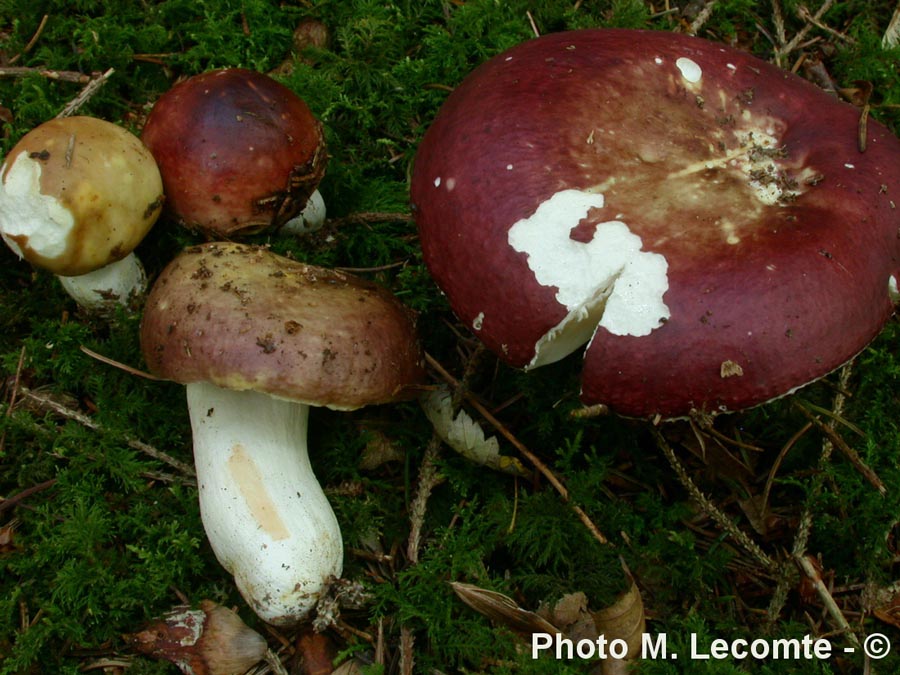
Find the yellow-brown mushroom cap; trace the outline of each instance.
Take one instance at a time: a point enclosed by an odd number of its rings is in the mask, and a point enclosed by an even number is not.
[[[35,265],[64,276],[82,275],[126,257],[141,241],[159,216],[164,198],[161,178],[153,156],[136,136],[111,122],[84,116],[49,120],[29,132],[11,150],[0,170],[0,233],[14,251]]]

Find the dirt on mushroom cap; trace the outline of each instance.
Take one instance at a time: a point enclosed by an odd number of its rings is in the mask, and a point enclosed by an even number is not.
[[[355,276],[304,264],[277,255],[264,248],[230,243],[210,243],[185,249],[162,273],[149,294],[141,329],[142,348],[149,367],[157,375],[183,383],[206,381],[227,389],[252,389],[290,400],[342,409],[387,402],[415,394],[410,387],[423,380],[422,356],[411,313],[384,288]]]

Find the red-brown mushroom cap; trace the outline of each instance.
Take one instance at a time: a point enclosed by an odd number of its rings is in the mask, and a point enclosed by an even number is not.
[[[142,351],[152,373],[181,383],[208,382],[226,389],[252,390],[293,401],[343,410],[410,397],[424,376],[422,357],[410,313],[384,288],[355,276],[300,263],[275,254],[263,248],[233,243],[210,243],[186,249],[163,270],[148,296],[141,327]]]
[[[604,403],[623,415],[676,417],[694,410],[737,410],[767,401],[826,374],[862,350],[891,316],[900,268],[897,202],[900,190],[900,144],[882,125],[869,121],[865,152],[858,147],[860,113],[799,78],[733,48],[678,34],[624,30],[591,30],[547,35],[515,47],[480,66],[448,98],[418,149],[412,182],[412,199],[426,262],[458,317],[509,364],[520,367],[538,366],[568,354],[550,343],[560,333],[572,348],[593,335],[585,356],[582,397],[586,403]]]
[[[327,157],[321,124],[313,115],[306,103],[289,89],[262,73],[237,68],[208,71],[183,81],[161,96],[154,106],[142,133],[142,138],[157,159],[167,193],[167,209],[185,226],[219,238],[280,226],[300,212],[324,175]]]

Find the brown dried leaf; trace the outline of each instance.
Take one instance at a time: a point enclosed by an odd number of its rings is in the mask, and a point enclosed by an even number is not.
[[[640,652],[642,636],[646,628],[646,623],[642,599],[637,584],[633,580],[630,587],[613,605],[592,613],[598,633],[606,636],[607,640],[620,639],[625,641],[629,647],[627,658],[633,660]]]
[[[13,553],[17,548],[15,541],[15,530],[19,521],[15,518],[0,528],[0,554]]]
[[[754,495],[744,499],[738,500],[738,504],[751,525],[756,532],[761,535],[766,535],[768,532],[768,519],[769,515],[768,508],[763,495]]]
[[[372,471],[385,464],[403,460],[403,452],[398,448],[396,443],[380,430],[370,428],[366,430],[368,438],[359,463],[359,468],[364,471]]]
[[[538,614],[521,608],[514,600],[501,593],[481,588],[474,585],[460,582],[451,582],[451,586],[458,597],[471,608],[495,622],[508,627],[517,632],[529,635],[536,632],[549,633],[560,633],[559,629]]]
[[[317,633],[310,625],[301,629],[295,641],[297,652],[301,662],[299,670],[300,675],[330,675],[334,672],[333,662],[337,655],[337,651],[333,643],[325,633]]]
[[[267,647],[265,639],[258,633],[246,625],[233,610],[208,600],[202,600],[199,609],[192,609],[187,606],[178,606],[137,633],[122,636],[136,652],[158,659],[170,661],[179,667],[185,675],[234,675],[245,672],[252,666],[265,658]]]

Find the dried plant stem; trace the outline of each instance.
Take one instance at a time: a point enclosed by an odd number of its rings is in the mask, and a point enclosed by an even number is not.
[[[400,675],[412,675],[414,666],[414,654],[413,650],[415,640],[412,631],[406,626],[402,626],[400,634]]]
[[[287,670],[284,666],[281,659],[276,652],[274,652],[271,648],[266,650],[265,662],[267,665],[275,675],[289,675]]]
[[[608,538],[601,532],[582,508],[571,502],[568,490],[549,468],[519,440],[498,420],[492,415],[478,399],[469,392],[465,392],[465,397],[468,403],[478,411],[480,415],[513,445],[550,483],[570,506],[595,539],[603,544],[610,544]],[[431,356],[426,353],[426,360],[451,386],[458,386],[458,381]]]
[[[11,415],[15,405],[17,396],[19,390],[21,374],[24,364],[24,359],[26,352],[25,345],[21,348],[8,405],[5,415],[7,418]],[[5,446],[6,430],[4,429],[3,433],[0,437],[0,455],[2,455]]]
[[[823,582],[821,576],[812,564],[808,555],[793,555],[794,559],[800,569],[812,582],[817,594],[837,627],[854,645],[859,646],[859,640],[828,589]]]
[[[85,105],[108,80],[116,70],[110,68],[98,76],[90,79],[84,87],[74,99],[68,103],[56,116],[57,119],[74,115],[79,109]]]
[[[802,571],[814,582],[816,590],[836,624],[848,633],[848,639],[858,645],[858,640],[842,613],[806,556],[807,547],[813,524],[812,503],[820,493],[824,484],[824,472],[820,470],[829,462],[834,450],[833,436],[827,434],[822,443],[819,464],[820,471],[814,475],[809,495],[801,515],[791,552],[791,557]],[[786,602],[789,588],[796,580],[786,565],[768,607],[768,624],[773,627]],[[846,402],[849,381],[852,371],[852,362],[843,366],[839,375],[839,385],[833,400],[830,418],[825,424],[833,430],[841,416]]]
[[[698,32],[706,23],[711,16],[717,2],[717,0],[709,0],[695,18],[690,25],[687,32],[690,35],[696,35]]]
[[[439,456],[441,441],[437,434],[433,434],[423,455],[419,470],[416,491],[410,506],[410,532],[407,544],[407,558],[412,565],[418,563],[421,540],[421,533],[427,508],[427,503],[433,490],[442,480],[437,470],[436,461]]]
[[[726,515],[700,490],[691,478],[660,431],[654,427],[653,432],[656,438],[657,444],[674,470],[680,482],[705,513],[711,518],[728,534],[768,571],[773,572],[778,569],[778,564],[767,554],[742,530]]]
[[[785,44],[781,43],[775,51],[775,60],[777,65],[781,66],[783,63],[783,58],[795,51],[806,38],[812,27],[822,25],[821,19],[824,15],[834,4],[834,0],[825,0],[812,16],[802,17],[806,22],[802,28],[798,31],[790,41]]]
[[[433,489],[443,480],[436,468],[436,463],[441,447],[441,438],[435,431],[425,451],[419,470],[416,492],[410,507],[410,520],[411,526],[407,546],[407,557],[412,564],[417,563],[421,539],[421,532],[427,507],[427,502]],[[475,348],[466,361],[464,375],[460,381],[454,381],[454,390],[451,400],[451,409],[454,415],[459,407],[461,399],[467,388],[469,380],[484,349],[480,345]]]
[[[392,222],[409,222],[413,219],[409,213],[399,212],[360,212],[337,218],[332,218],[327,220],[328,225],[334,227],[339,227],[347,225]]]
[[[812,15],[806,7],[800,6],[797,11],[799,17],[834,37],[851,44],[855,44],[856,40],[828,26],[819,20],[820,13]]]
[[[40,409],[57,415],[62,418],[72,420],[93,431],[104,432],[103,427],[89,416],[79,411],[68,407],[48,395],[33,391],[21,385],[19,389],[20,398],[29,400]],[[186,476],[196,476],[193,467],[146,443],[128,436],[124,436],[125,443],[133,449],[152,458],[167,464]]]
[[[58,481],[54,478],[37,484],[23,490],[9,498],[0,499],[0,512],[11,508],[33,495],[50,488]]]
[[[22,51],[9,59],[8,65],[12,65],[20,60],[23,54],[26,54],[31,51],[36,44],[42,33],[49,19],[49,15],[45,14],[44,13],[37,29]]]
[[[837,447],[866,479],[875,488],[882,494],[886,494],[887,489],[879,477],[862,459],[859,455],[835,430],[835,420],[824,422],[814,415],[802,404],[795,402],[795,407],[813,424],[824,433],[832,447]]]
[[[18,78],[36,75],[49,79],[64,82],[70,82],[80,84],[85,84],[90,83],[92,79],[89,75],[76,71],[70,71],[49,69],[36,67],[6,66],[0,68],[0,77],[5,77]]]

